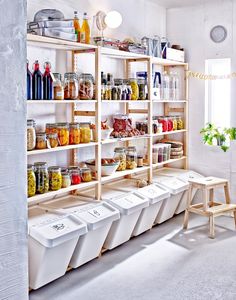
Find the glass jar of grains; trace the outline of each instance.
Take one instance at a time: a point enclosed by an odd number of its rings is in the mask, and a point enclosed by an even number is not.
[[[122,171],[126,170],[126,157],[125,148],[121,147],[117,147],[116,149],[115,147],[114,154],[114,159],[117,161],[119,161],[119,165],[117,169],[117,171]]]
[[[31,197],[35,195],[36,193],[36,179],[34,171],[34,169],[33,165],[30,165],[30,163],[27,167],[27,171],[28,187],[28,197]]]
[[[45,162],[38,162],[34,164],[35,169],[36,185],[36,192],[40,194],[44,194],[44,193],[48,192],[49,188],[49,176],[47,167],[47,163]]]
[[[81,171],[81,176],[82,182],[88,182],[92,181],[92,174],[90,169],[88,168],[82,168]]]
[[[126,150],[126,169],[133,169],[137,168],[137,154],[136,147],[128,147]]]
[[[61,168],[56,166],[53,166],[48,168],[49,176],[49,189],[52,191],[56,191],[60,189],[61,189],[62,185],[62,179]]]
[[[57,128],[57,132],[59,141],[59,145],[62,146],[70,145],[69,144],[69,127],[68,123],[57,123],[56,128]]]
[[[90,127],[91,123],[87,122],[83,122],[79,123],[80,127],[80,143],[90,143],[91,139],[91,131]]]
[[[54,96],[54,100],[63,100],[64,98],[64,88],[62,84],[62,77],[60,73],[53,73],[55,81],[54,79],[53,84]]]
[[[35,149],[36,145],[36,136],[35,125],[35,121],[33,120],[27,120],[27,151],[29,151]]]
[[[80,127],[79,123],[70,123],[69,126],[69,144],[71,145],[75,144],[79,144],[80,142]]]
[[[76,100],[78,97],[78,82],[76,73],[70,72],[72,73],[65,73],[64,88],[64,99],[69,100]]]

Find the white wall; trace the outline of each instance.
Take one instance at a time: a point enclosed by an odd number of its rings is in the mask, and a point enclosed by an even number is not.
[[[187,60],[189,63],[190,70],[204,72],[205,64],[205,59],[216,58],[226,58],[228,57],[232,59],[232,70],[235,71],[235,48],[234,44],[235,38],[236,21],[235,17],[236,11],[236,1],[230,0],[215,0],[214,2],[206,1],[202,5],[177,9],[169,9],[167,12],[167,35],[172,43],[180,44],[187,50]],[[204,81],[194,79],[190,79],[190,150],[190,167],[206,175],[213,175],[231,179],[232,195],[236,194],[235,154],[234,147],[226,153],[215,147],[210,147],[203,144],[199,132],[204,125]],[[228,32],[228,37],[222,44],[216,44],[211,41],[209,35],[211,28],[219,24],[225,26]],[[235,103],[235,82],[233,79],[232,84],[232,117],[231,121],[232,125],[236,125]],[[222,106],[224,101],[222,98]]]
[[[0,95],[0,118],[1,122],[0,135],[0,155],[1,159],[0,166],[0,226],[1,230],[0,239],[0,299],[23,300],[28,299],[27,260],[27,208],[26,185],[26,148],[25,144],[26,120],[26,109],[25,105],[26,85],[26,45],[25,40],[26,36],[25,32],[26,24],[26,0],[0,1],[0,26],[1,30],[0,49],[0,61],[1,69],[0,78],[1,82]]]

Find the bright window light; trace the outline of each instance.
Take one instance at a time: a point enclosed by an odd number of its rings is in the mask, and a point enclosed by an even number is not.
[[[231,86],[230,79],[219,79],[215,80],[207,80],[205,86],[205,113],[206,123],[209,122],[223,128],[226,127],[230,127],[230,102]],[[231,59],[227,58],[225,59],[210,59],[206,60],[205,67],[206,74],[217,75],[226,75],[231,73]]]

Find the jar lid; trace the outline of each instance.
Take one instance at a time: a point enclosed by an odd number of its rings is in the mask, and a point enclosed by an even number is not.
[[[77,80],[77,74],[73,72],[67,72],[66,74],[65,72],[64,78],[67,79],[72,80],[70,79]]]
[[[34,170],[34,166],[32,164],[28,164],[27,166],[27,170]]]
[[[68,169],[69,171],[74,170],[79,170],[79,167],[77,166],[69,166]]]
[[[81,78],[83,77],[86,78],[93,78],[93,75],[90,73],[82,73],[78,76]]]
[[[76,122],[71,122],[73,123],[69,123],[69,127],[74,128],[79,128],[80,127],[80,123]]]
[[[129,78],[129,81],[135,81],[136,83],[137,79],[138,78]]]
[[[61,171],[61,175],[64,176],[70,176],[69,172],[67,171]]]
[[[63,123],[56,123],[55,126],[60,128],[60,127],[64,128],[62,127],[68,128],[69,126],[69,124],[65,122]]]
[[[53,74],[55,78],[55,79],[59,79],[61,82],[62,76],[60,73],[53,73]]]
[[[89,127],[90,129],[91,122],[81,122],[79,123],[80,127]]]
[[[40,132],[36,133],[36,135],[37,138],[42,138],[46,139],[46,133],[44,132]]]
[[[125,148],[123,147],[116,147],[114,150],[114,152],[124,152],[125,150]]]
[[[89,168],[83,168],[81,169],[80,169],[82,173],[87,173],[85,172],[90,173],[91,173],[91,169]]]
[[[31,119],[28,119],[27,122],[27,126],[35,126],[36,124],[35,120]]]
[[[50,166],[48,169],[49,172],[60,172],[61,170],[62,169],[58,166]]]
[[[57,139],[58,137],[58,135],[56,131],[55,133],[51,133],[47,134],[48,139],[49,138],[52,138]]]
[[[117,78],[115,79],[114,80],[114,84],[117,85],[122,85],[123,83],[123,79]]]
[[[47,163],[45,162],[35,162],[34,165],[35,168],[38,169],[46,169],[47,167]]]
[[[61,167],[61,172],[68,172],[68,168],[66,167]]]
[[[46,128],[53,128],[57,125],[55,123],[46,123]]]

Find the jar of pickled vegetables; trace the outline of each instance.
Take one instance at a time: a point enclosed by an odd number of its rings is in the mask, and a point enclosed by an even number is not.
[[[62,171],[62,188],[66,188],[70,186],[71,186],[71,177],[68,171],[64,171],[63,173]]]
[[[59,141],[59,145],[61,146],[64,146],[69,145],[69,127],[68,123],[57,123],[57,127],[56,125],[57,131]]]
[[[35,169],[36,185],[36,193],[43,194],[48,192],[49,190],[49,176],[47,167],[47,163],[45,162],[38,162],[34,164]]]
[[[71,145],[75,144],[79,144],[80,142],[80,127],[79,123],[70,123],[69,126],[69,144]]]
[[[78,97],[78,82],[76,73],[70,72],[72,73],[65,73],[64,79],[64,99],[69,100],[76,100]]]
[[[137,81],[137,79],[135,78],[130,78],[129,80],[129,84],[131,87],[132,92],[131,95],[131,100],[138,100],[139,98],[139,87]]]
[[[71,183],[72,185],[76,185],[81,183],[81,174],[79,168],[75,168],[71,169],[71,167],[69,170],[71,178]]]
[[[47,139],[49,144],[51,148],[55,148],[58,147],[59,143],[58,138],[58,134],[56,133],[49,133],[51,134],[47,134]]]
[[[33,165],[28,165],[27,168],[28,187],[28,197],[31,197],[35,195],[36,193],[36,179],[34,171],[34,169]]]
[[[121,147],[118,147],[114,149],[114,159],[117,161],[119,161],[119,165],[117,171],[122,171],[126,170],[126,157],[125,148]]]
[[[57,131],[56,124],[52,123],[46,123],[46,129],[45,130],[46,134],[57,133]]]
[[[36,136],[36,149],[46,149],[47,147],[47,137],[45,132],[40,132],[42,133],[37,133]]]
[[[91,139],[91,131],[90,127],[91,123],[87,122],[82,122],[84,123],[79,123],[80,127],[80,143],[90,143]]]
[[[61,168],[56,166],[53,166],[48,168],[49,176],[49,189],[52,191],[56,191],[60,189],[61,189],[62,185],[62,179]]]
[[[35,121],[33,120],[27,120],[27,151],[29,151],[35,149],[36,145],[36,136],[35,125]]]
[[[88,182],[92,181],[92,174],[90,169],[88,168],[82,168],[81,171],[81,176],[82,182]]]
[[[92,74],[86,73],[82,73],[79,77],[79,99],[84,100],[89,100],[93,99],[93,82],[94,80]]]
[[[183,120],[181,116],[176,117],[177,119],[177,130],[183,130],[184,128],[184,124]]]
[[[128,147],[126,150],[126,169],[133,169],[137,168],[137,154],[136,147]]]
[[[174,115],[172,118],[173,126],[173,131],[176,131],[178,128],[177,119]]]
[[[139,100],[145,100],[146,98],[146,87],[145,80],[144,78],[140,78],[138,79],[139,95]]]

